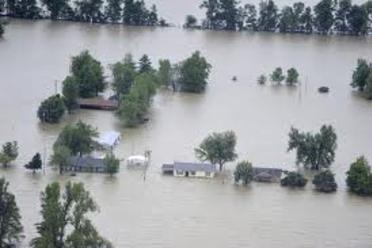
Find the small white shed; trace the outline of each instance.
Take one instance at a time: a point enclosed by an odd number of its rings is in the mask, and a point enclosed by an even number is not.
[[[105,149],[109,150],[114,148],[119,142],[121,138],[121,136],[119,132],[113,131],[109,131],[102,133],[95,141]]]

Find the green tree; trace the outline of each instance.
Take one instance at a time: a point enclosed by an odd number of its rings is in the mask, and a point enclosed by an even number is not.
[[[218,17],[220,10],[220,4],[219,0],[204,0],[202,4],[201,3],[200,8],[205,8],[206,10],[206,20],[204,26],[208,29],[217,29],[219,25],[219,17]]]
[[[263,74],[262,74],[258,77],[257,82],[262,85],[266,83],[267,81],[267,77]]]
[[[0,39],[2,37],[5,31],[4,26],[4,25],[0,20]]]
[[[372,100],[372,69],[371,69],[368,77],[366,81],[365,94],[367,99]]]
[[[279,24],[279,31],[283,33],[285,33],[294,32],[296,27],[296,21],[292,7],[287,6],[283,8],[281,12]]]
[[[301,21],[301,31],[306,33],[309,34],[313,32],[313,19],[312,11],[311,7],[306,7],[304,12],[300,19]]]
[[[104,159],[104,163],[106,167],[106,171],[112,176],[117,173],[119,172],[119,170],[120,160],[116,158],[113,154],[107,154]]]
[[[42,3],[47,9],[50,13],[50,18],[54,20],[64,18],[66,17],[66,12],[72,11],[70,6],[68,4],[68,0],[41,0]]]
[[[197,18],[193,15],[187,15],[186,18],[184,26],[186,28],[195,28],[197,25]]]
[[[346,174],[347,174],[346,182],[348,187],[350,191],[359,195],[372,195],[372,176],[368,162],[365,157],[357,157],[356,161],[351,164],[349,169]]]
[[[285,172],[286,176],[282,179],[281,180],[281,185],[285,187],[290,187],[294,188],[295,187],[302,187],[306,186],[308,180],[300,173],[296,172]]]
[[[108,0],[107,3],[107,5],[105,7],[105,17],[109,22],[114,23],[118,23],[121,21],[122,17],[123,4],[123,0]]]
[[[35,0],[18,0],[15,7],[15,17],[21,18],[32,19],[39,19],[41,10],[37,5],[37,1]]]
[[[42,168],[42,162],[40,153],[36,153],[33,157],[31,161],[25,165],[25,168],[30,170],[34,170],[33,171],[34,174],[36,170],[38,170]]]
[[[366,60],[362,59],[358,59],[357,64],[357,66],[353,73],[352,77],[352,81],[351,85],[353,88],[357,88],[359,91],[363,91],[365,88],[367,81],[367,79],[371,70]]]
[[[249,30],[257,31],[257,10],[255,6],[251,4],[247,4],[246,3],[245,8],[247,12],[246,24],[246,28]]]
[[[67,147],[62,145],[58,145],[53,147],[53,154],[52,154],[50,163],[57,166],[61,175],[63,174],[63,170],[64,166],[68,165],[72,154],[71,155],[71,150]]]
[[[239,183],[240,181],[245,185],[249,184],[252,181],[253,177],[253,170],[252,165],[250,162],[246,161],[243,161],[238,163],[234,172],[234,179],[235,183]]]
[[[356,5],[352,5],[349,15],[347,16],[347,20],[349,24],[349,31],[354,35],[363,35],[367,34],[368,30],[368,13],[366,9],[364,7]]]
[[[89,22],[93,23],[94,22],[103,22],[104,18],[104,16],[101,10],[103,4],[103,0],[75,0],[74,5],[76,6],[75,11],[75,17],[78,21]]]
[[[303,22],[302,17],[304,14],[305,8],[305,4],[302,2],[297,2],[293,4],[293,31],[296,32],[303,32],[302,28],[303,26]]]
[[[139,73],[149,73],[153,72],[153,69],[151,63],[152,65],[150,58],[149,59],[148,55],[145,54],[140,58],[139,63]]]
[[[276,30],[277,25],[279,16],[278,12],[278,8],[274,2],[275,1],[269,0],[268,1],[264,1],[260,2],[259,8],[258,29],[258,30],[263,31],[270,31],[272,32]]]
[[[157,72],[158,82],[159,80],[160,85],[163,85],[167,87],[171,85],[172,79],[172,66],[169,60],[165,59],[167,60],[159,60],[159,68]]]
[[[347,33],[349,30],[348,26],[347,19],[350,14],[351,6],[352,6],[351,1],[352,0],[340,0],[338,4],[338,9],[336,10],[335,17],[335,29],[340,32],[345,33]]]
[[[298,83],[299,74],[295,68],[289,68],[291,69],[287,70],[287,74],[286,81],[287,84],[293,86],[291,85],[296,85],[294,84]]]
[[[337,190],[337,184],[335,180],[334,174],[329,170],[326,170],[319,173],[314,177],[312,183],[315,185],[315,189],[318,191],[328,193],[333,192]]]
[[[21,222],[21,218],[18,207],[16,203],[15,196],[11,193],[8,190],[9,183],[4,178],[0,178],[0,247],[6,248],[9,247],[14,247],[15,244],[20,241],[22,232],[23,232],[23,228]]]
[[[236,30],[237,20],[238,11],[237,6],[237,1],[235,0],[220,0],[220,11],[219,16],[222,22],[225,23],[224,29],[229,30]]]
[[[192,54],[192,56],[181,63],[180,70],[180,76],[179,83],[183,91],[190,92],[199,93],[205,90],[207,84],[207,80],[211,69],[211,66],[203,56],[199,53],[201,52],[197,51]]]
[[[236,142],[236,134],[232,131],[227,131],[220,133],[213,133],[205,138],[199,146],[199,147],[195,149],[196,156],[203,161],[208,161],[213,164],[218,164],[220,171],[222,171],[224,164],[230,161],[234,161],[237,157],[235,150]]]
[[[88,154],[93,151],[95,142],[94,142],[93,138],[98,136],[97,130],[90,125],[84,123],[80,121],[74,125],[68,125],[63,128],[54,144],[54,149],[60,146],[64,146],[70,149],[72,155],[81,155]]]
[[[277,67],[270,76],[271,81],[276,82],[278,84],[280,84],[285,78],[284,74],[283,76],[283,71],[281,67]]]
[[[337,136],[332,126],[323,125],[320,130],[320,132],[314,135],[310,133],[300,133],[299,130],[292,127],[289,136],[289,140],[288,151],[296,150],[296,163],[298,164],[302,163],[305,167],[314,170],[318,170],[322,168],[327,168],[333,163],[335,156],[335,151],[337,147]]]
[[[51,123],[53,124],[58,123],[64,114],[66,109],[64,101],[62,97],[58,94],[53,96],[52,96],[43,101],[39,107],[37,113],[37,115],[41,122]]]
[[[317,30],[319,32],[323,34],[327,34],[330,30],[333,25],[334,19],[333,13],[334,7],[333,0],[321,0],[314,8],[315,17],[314,18],[314,23]]]
[[[79,86],[79,95],[84,98],[94,97],[98,95],[98,93],[103,92],[106,86],[103,73],[103,68],[100,62],[95,59],[90,55],[89,51],[85,50],[80,53],[79,55],[72,58],[71,68],[70,68],[72,75],[78,84]]]
[[[77,82],[74,77],[70,76],[67,76],[65,80],[63,82],[63,87],[62,91],[64,98],[64,102],[67,109],[70,112],[75,109],[79,107],[77,100],[79,96],[79,86]]]
[[[15,141],[11,142],[7,142],[2,146],[2,150],[0,154],[0,163],[5,167],[7,167],[8,166],[10,162],[14,161],[18,156],[18,143]]]
[[[124,95],[128,94],[136,76],[136,74],[135,67],[129,62],[118,62],[111,66],[111,68],[113,77],[112,87],[119,100],[122,95]]]
[[[55,248],[70,247],[87,247],[108,248],[113,246],[108,241],[101,237],[96,229],[88,218],[88,214],[96,212],[98,208],[96,204],[82,183],[75,183],[67,182],[64,192],[61,192],[60,185],[56,183],[49,184],[41,195],[41,212],[42,220],[36,226],[38,235],[30,243],[30,247],[37,248],[51,247]]]

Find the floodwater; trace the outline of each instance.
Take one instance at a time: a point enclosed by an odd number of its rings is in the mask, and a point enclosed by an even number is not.
[[[372,162],[372,104],[353,93],[349,86],[352,71],[359,56],[372,60],[372,39],[360,37],[326,37],[318,36],[196,31],[187,31],[176,28],[134,28],[117,25],[94,25],[64,22],[12,20],[7,27],[5,38],[0,41],[0,102],[1,108],[0,141],[17,140],[20,146],[20,155],[14,167],[0,170],[0,174],[11,182],[10,188],[16,195],[23,219],[26,238],[24,247],[35,234],[35,223],[40,220],[40,192],[49,182],[83,181],[100,207],[100,213],[91,215],[100,232],[118,247],[144,248],[149,247],[280,247],[372,247],[372,199],[350,195],[345,188],[345,172],[356,157],[363,154]],[[81,111],[72,116],[67,116],[61,124],[53,126],[40,124],[36,116],[36,111],[41,100],[55,92],[55,80],[60,91],[61,82],[68,72],[70,57],[79,53],[83,49],[87,49],[102,62],[108,72],[109,65],[123,58],[129,51],[137,58],[146,53],[155,61],[161,58],[168,58],[175,62],[183,59],[199,49],[213,66],[207,91],[199,95],[158,91],[153,103],[150,122],[136,129],[123,129],[112,112]],[[234,130],[238,138],[237,149],[240,161],[246,159],[257,165],[267,165],[290,169],[295,169],[295,154],[286,152],[289,130],[292,125],[306,131],[317,131],[322,124],[332,124],[338,133],[338,146],[336,160],[332,167],[337,176],[340,191],[330,195],[313,192],[311,182],[305,190],[289,190],[274,184],[253,184],[247,188],[234,186],[231,179],[197,180],[161,176],[160,169],[162,164],[176,160],[195,161],[193,150],[206,135],[214,131]],[[132,154],[139,154],[148,149],[152,151],[152,163],[144,181],[142,171],[128,170],[123,163],[120,172],[113,179],[106,175],[80,174],[75,177],[61,176],[49,168],[34,175],[24,169],[23,165],[38,151],[47,157],[51,152],[51,147],[62,127],[79,119],[96,126],[99,131],[116,130],[122,133],[124,139],[114,152],[122,159]],[[260,73],[270,73],[277,65],[285,68],[296,67],[301,75],[301,86],[293,87],[257,86],[256,79]],[[327,85],[331,90],[328,95],[318,94],[317,87]],[[234,164],[227,164],[226,175],[233,171]],[[234,75],[239,79],[235,82],[230,81]]]

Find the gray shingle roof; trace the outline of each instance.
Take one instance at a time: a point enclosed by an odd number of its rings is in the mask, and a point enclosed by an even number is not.
[[[216,172],[217,170],[216,166],[211,164],[205,163],[199,163],[181,162],[175,162],[174,165],[174,170],[179,171],[185,171],[194,172],[198,171],[211,172]]]
[[[74,156],[70,158],[70,165],[74,167],[93,167],[98,168],[96,167],[102,168],[106,168],[105,164],[104,166],[104,161],[103,159],[90,157],[91,156],[83,157]]]

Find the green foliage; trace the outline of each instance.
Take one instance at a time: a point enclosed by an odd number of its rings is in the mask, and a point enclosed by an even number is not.
[[[123,2],[123,0],[108,0],[107,3],[107,5],[105,7],[105,16],[108,21],[113,23],[117,23],[121,21],[122,17],[122,12],[123,6],[122,8]]]
[[[314,177],[312,183],[315,185],[315,189],[318,191],[328,193],[333,192],[337,190],[337,184],[335,180],[334,174],[329,170],[326,170],[319,173]]]
[[[368,13],[366,9],[363,6],[353,5],[348,16],[349,30],[350,33],[354,35],[363,35],[367,34],[368,30]]]
[[[150,10],[146,8],[144,1],[140,0],[124,0],[123,19],[123,23],[127,25],[137,25],[153,26],[158,24],[158,17],[156,7],[154,4]]]
[[[98,136],[97,131],[91,126],[80,121],[74,125],[68,125],[63,128],[54,144],[54,151],[57,147],[64,146],[70,149],[72,155],[80,155],[87,154],[93,151],[95,142],[94,142],[93,138]]]
[[[334,19],[333,12],[334,7],[333,0],[321,0],[314,8],[314,15],[315,13],[314,22],[316,28],[320,33],[327,34],[330,30],[333,24]]]
[[[155,70],[152,67],[150,58],[145,54],[140,58],[139,63],[139,73],[151,73]]]
[[[285,78],[284,74],[283,76],[283,71],[281,67],[277,67],[270,76],[271,81],[276,82],[278,84],[280,84]]]
[[[54,20],[59,19],[70,19],[72,16],[71,12],[73,11],[69,5],[67,0],[42,0],[41,2],[47,9],[50,13],[50,18]]]
[[[335,29],[339,31],[340,32],[344,33],[348,31],[348,26],[347,19],[350,14],[351,4],[351,0],[340,0],[338,3],[338,9],[336,10],[335,17]]]
[[[33,171],[34,174],[36,170],[38,170],[42,168],[42,162],[40,153],[36,153],[33,157],[31,161],[25,165],[25,168],[30,170],[34,170]]]
[[[210,72],[211,66],[203,56],[199,53],[201,52],[197,51],[192,54],[192,56],[181,63],[180,68],[180,74],[179,83],[183,91],[190,92],[199,93],[205,90],[207,84],[207,80]]]
[[[43,101],[39,107],[37,113],[37,115],[41,122],[44,122],[53,124],[58,123],[64,114],[66,109],[64,101],[62,97],[58,94],[53,96],[52,96]]]
[[[14,246],[14,244],[20,241],[22,232],[23,232],[23,228],[21,222],[21,218],[18,207],[16,203],[15,196],[11,193],[8,190],[9,183],[4,178],[0,178],[0,246],[5,248]]]
[[[269,1],[264,1],[260,2],[259,8],[258,29],[258,30],[263,31],[275,31],[277,27],[278,19],[279,15],[278,12],[278,8],[275,3],[271,0],[267,0]]]
[[[186,28],[195,28],[197,25],[197,18],[193,15],[188,15],[187,14],[186,19],[184,26]]]
[[[52,154],[50,163],[59,167],[59,173],[62,174],[63,172],[63,167],[67,165],[68,165],[71,155],[71,150],[67,147],[63,145],[57,145],[53,147],[53,154]]]
[[[286,81],[287,84],[293,86],[291,85],[296,85],[294,84],[298,83],[299,74],[295,68],[289,68],[291,69],[287,70],[287,74]]]
[[[120,160],[116,158],[113,154],[107,154],[104,159],[104,163],[106,167],[107,172],[112,176],[117,173],[119,172],[119,170]]]
[[[0,24],[0,39],[3,35],[5,31],[4,26],[4,25],[1,21]]]
[[[302,187],[306,186],[308,180],[300,173],[296,172],[286,172],[286,176],[282,179],[281,180],[281,185],[285,187]]]
[[[372,69],[371,69],[368,77],[366,81],[365,94],[367,99],[372,100]]]
[[[236,141],[236,134],[232,131],[227,131],[225,132],[217,133],[213,133],[205,138],[199,146],[199,147],[195,149],[196,156],[203,161],[208,161],[213,164],[218,164],[222,172],[223,166],[226,162],[233,161],[238,157],[235,151]]]
[[[117,97],[119,98],[123,95],[124,95],[128,94],[136,76],[135,66],[131,60],[130,54],[126,57],[128,61],[119,62],[115,63],[111,68],[113,76],[113,78],[112,87]]]
[[[82,183],[75,183],[67,182],[64,192],[61,192],[60,185],[56,183],[49,184],[41,195],[41,212],[42,220],[36,226],[38,235],[30,243],[31,248],[59,247],[91,247],[108,248],[113,246],[108,241],[101,237],[87,216],[88,214],[96,212],[98,208],[96,204]]]
[[[5,167],[7,167],[8,166],[10,162],[14,161],[18,156],[18,143],[15,141],[11,142],[7,142],[2,146],[2,150],[0,154],[0,163]]]
[[[63,86],[62,93],[63,91],[64,101],[65,105],[69,112],[70,112],[78,107],[78,103],[77,100],[79,96],[79,86],[75,79],[71,76],[67,76],[65,80],[63,82]]]
[[[171,85],[172,81],[172,75],[173,73],[172,66],[169,60],[165,59],[166,60],[159,60],[159,68],[157,72],[157,77],[160,85],[163,85],[167,87]]]
[[[347,174],[346,182],[348,187],[350,191],[359,195],[372,195],[372,176],[368,162],[365,158],[366,157],[359,157],[356,161],[351,164],[349,169],[346,174]]]
[[[353,88],[357,88],[359,91],[363,91],[365,88],[367,83],[367,79],[369,75],[372,70],[368,64],[366,60],[362,59],[358,59],[357,64],[357,66],[353,73],[352,77],[352,81],[351,85]]]
[[[153,95],[156,93],[156,84],[157,78],[152,74],[145,73],[137,76],[133,85],[131,88],[129,93],[121,98],[121,103],[118,112],[119,116],[126,126],[130,127],[134,127],[144,122],[150,106]]]
[[[84,50],[79,55],[72,58],[71,68],[70,68],[72,75],[79,86],[79,95],[84,98],[94,97],[98,95],[98,93],[103,92],[106,86],[103,74],[103,68],[100,62],[94,59],[90,54],[88,50]]]
[[[75,0],[74,5],[75,3],[75,19],[79,21],[88,22],[103,22],[104,18],[103,14],[101,11],[103,3],[103,0]]]
[[[246,24],[245,28],[249,30],[257,31],[257,11],[255,6],[251,4],[247,4],[244,6],[246,10]]]
[[[332,126],[323,125],[320,130],[320,132],[314,135],[310,133],[300,133],[299,130],[292,127],[289,136],[289,142],[288,151],[296,149],[296,162],[297,164],[301,163],[307,168],[314,170],[318,170],[322,168],[327,168],[333,163],[335,156],[335,151],[337,147],[337,136]]]
[[[295,30],[295,21],[296,21],[292,7],[286,6],[286,8],[285,6],[281,12],[281,15],[279,23],[279,31],[285,33],[290,32],[294,32]]]
[[[262,85],[266,83],[267,81],[267,77],[263,74],[259,76],[257,80],[258,83]]]
[[[253,170],[252,165],[250,162],[246,161],[243,161],[238,163],[234,172],[234,179],[235,183],[239,183],[240,181],[245,185],[249,184],[252,181],[253,177]]]

